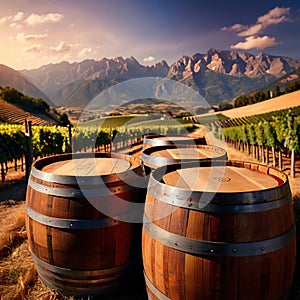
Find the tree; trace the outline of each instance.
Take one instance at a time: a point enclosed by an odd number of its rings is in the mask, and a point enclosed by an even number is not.
[[[219,105],[218,111],[222,111],[230,109],[234,108],[232,107],[234,106],[230,103],[225,101],[222,101]]]
[[[234,100],[234,107],[239,107],[244,106],[248,104],[249,104],[248,99],[246,95],[242,95],[238,97]]]
[[[277,97],[281,95],[281,93],[280,89],[278,85],[276,85],[273,95],[273,97]]]
[[[64,113],[58,116],[58,121],[60,126],[64,126],[71,125],[71,124],[66,113]]]

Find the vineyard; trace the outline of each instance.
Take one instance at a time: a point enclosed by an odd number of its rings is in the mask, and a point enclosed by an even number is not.
[[[26,136],[23,125],[13,124],[4,124],[0,125],[0,151],[1,179],[4,183],[6,174],[11,167],[17,170],[19,165],[23,172],[24,168],[30,168],[32,161],[41,157],[58,154],[74,152],[90,151],[101,152],[126,150],[129,154],[131,145],[142,144],[142,136],[151,132],[165,134],[182,134],[193,129],[192,123],[188,123],[181,125],[176,122],[170,122],[170,120],[157,122],[149,127],[149,122],[139,123],[139,127],[133,124],[126,126],[112,127],[113,123],[110,122],[108,117],[105,124],[100,125],[92,124],[88,126],[84,123],[76,127],[50,126],[31,126],[31,130],[30,137]],[[27,176],[29,172],[27,169]]]
[[[215,134],[221,139],[235,148],[248,154],[267,165],[271,163],[275,167],[282,169],[282,157],[283,153],[291,158],[291,164],[290,173],[293,178],[295,175],[295,161],[300,149],[300,118],[299,114],[295,114],[295,110],[299,110],[299,106],[293,110],[281,110],[275,113],[270,113],[259,115],[226,120],[210,123]]]
[[[10,123],[21,124],[24,122],[24,118],[26,118],[36,125],[43,125],[50,124],[54,123],[54,120],[52,120],[44,115],[41,115],[29,113],[20,108],[1,99],[0,100],[0,120],[5,120]]]

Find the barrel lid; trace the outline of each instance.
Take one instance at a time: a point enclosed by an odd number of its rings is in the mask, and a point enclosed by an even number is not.
[[[42,171],[57,175],[83,176],[100,176],[107,175],[124,172],[131,168],[131,164],[128,160],[120,159],[121,158],[103,157],[93,158],[84,158],[72,159],[54,162],[43,167]]]
[[[220,153],[216,151],[212,151],[212,149],[208,147],[203,147],[201,148],[184,148],[166,149],[158,151],[151,153],[151,156],[158,156],[166,158],[181,159],[179,160],[189,159],[193,159],[212,158],[219,157]]]
[[[171,186],[175,186],[178,188],[187,189],[195,191],[215,192],[215,191],[223,193],[248,192],[270,189],[279,186],[278,180],[271,175],[250,169],[232,166],[216,166],[212,167],[197,167],[181,169],[178,169],[164,175],[163,178],[164,183]]]

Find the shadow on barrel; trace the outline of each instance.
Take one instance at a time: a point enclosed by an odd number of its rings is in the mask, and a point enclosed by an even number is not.
[[[147,192],[142,237],[142,247],[145,278],[149,299],[206,299],[240,299],[247,300],[286,299],[292,284],[296,259],[296,239],[293,207],[288,179],[285,174],[273,168],[253,163],[234,161],[213,162],[202,162],[200,167],[192,163],[177,164],[158,168],[151,173]],[[199,176],[193,185],[188,185],[195,176]],[[218,183],[217,188],[213,190],[212,182]]]
[[[41,281],[47,286],[64,294],[83,298],[91,296],[104,295],[106,299],[138,299],[145,297],[145,290],[142,270],[141,247],[141,237],[142,223],[122,221],[120,215],[128,213],[128,207],[134,203],[144,206],[146,186],[136,186],[136,180],[145,178],[145,172],[140,160],[134,157],[120,154],[96,153],[98,154],[67,154],[48,157],[38,160],[33,164],[27,188],[26,203],[26,226],[30,250]],[[106,214],[96,207],[101,202],[106,208],[111,209],[111,215]],[[114,204],[114,199],[121,199],[119,207]],[[120,218],[113,218],[115,213]]]

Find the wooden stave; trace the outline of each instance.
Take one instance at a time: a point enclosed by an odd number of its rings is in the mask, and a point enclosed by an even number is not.
[[[296,247],[293,213],[289,189],[285,189],[288,185],[288,181],[286,176],[282,173],[282,177],[287,179],[281,187],[286,193],[286,197],[290,199],[278,207],[266,211],[265,214],[277,210],[277,215],[284,214],[289,219],[285,228],[281,229],[280,223],[274,233],[269,233],[269,238],[285,233],[289,231],[290,235],[288,244],[284,247],[278,248],[268,253],[259,255],[235,257],[234,253],[229,257],[224,257],[219,253],[199,253],[193,254],[185,252],[181,249],[171,248],[160,241],[152,237],[149,230],[145,230],[145,224],[144,222],[142,239],[144,271],[148,294],[154,299],[271,299],[275,299],[286,296],[292,282],[295,265]],[[238,282],[237,276],[229,271],[230,266],[234,266],[234,271],[241,269],[245,280],[249,268],[250,278],[255,277],[253,266],[260,262],[259,260],[263,255],[273,265],[277,265],[281,257],[280,267],[286,276],[284,283],[278,284],[281,288],[274,287],[275,292],[270,289],[260,295],[250,291],[254,289],[252,284],[250,289],[243,287],[237,288],[238,284],[230,284],[231,280],[225,278],[232,278]],[[217,218],[220,211],[191,210],[187,207],[183,207],[178,204],[171,219],[167,217],[161,220],[154,219],[152,223],[174,234],[185,234],[179,231],[189,230],[185,226],[192,226],[188,223],[188,219],[184,218],[180,226],[175,223],[180,223],[178,216],[186,216],[192,214],[193,218],[199,214],[209,214]],[[195,286],[187,288],[187,281],[184,276],[184,272],[183,268],[189,268],[185,265],[179,265],[177,261],[186,262],[194,266],[198,266],[200,270],[205,269],[208,276],[212,277],[213,269],[217,272],[218,276],[223,276],[226,280],[228,287],[222,287],[223,283],[218,280],[209,279],[202,278],[203,282],[200,282],[199,276],[194,274],[190,279],[197,278],[194,282]],[[151,211],[147,211],[147,204],[155,200],[147,192],[145,215],[151,219]],[[156,210],[162,210],[174,205],[169,201],[164,202],[158,201],[161,206]],[[176,278],[178,286],[169,280],[167,274],[173,274],[173,280]],[[250,241],[240,236],[238,241],[244,243],[253,241],[250,234]],[[258,170],[260,165],[246,163],[248,167]],[[243,166],[245,163],[232,161],[227,163],[231,165],[235,165]],[[223,238],[222,234],[214,237],[216,242],[221,242]],[[195,288],[196,284],[203,284],[203,291]],[[228,235],[226,243],[231,243],[234,241]],[[272,168],[269,172],[273,175],[278,171]],[[253,213],[241,213],[248,218]],[[158,261],[152,262],[150,259],[154,257],[158,257]],[[238,215],[238,212],[228,214],[230,217]],[[205,281],[210,281],[211,285],[204,285]],[[268,238],[268,236],[261,235],[260,239]],[[236,291],[245,288],[244,293]],[[282,257],[288,257],[287,261],[283,261]],[[210,236],[209,230],[207,230],[206,237]],[[213,288],[215,284],[219,285],[218,289]],[[264,167],[261,167],[262,170],[268,170]],[[172,261],[169,264],[167,257]],[[277,269],[277,278],[280,272]],[[176,277],[174,274],[182,273]],[[271,189],[275,195],[275,189]],[[219,226],[223,224],[221,219]],[[176,168],[172,165],[171,169]],[[194,239],[200,238],[193,236]],[[274,276],[270,276],[274,280]],[[186,289],[186,292],[181,292]]]
[[[119,286],[129,279],[128,272],[134,270],[140,273],[141,269],[141,260],[139,263],[140,250],[134,244],[139,242],[141,231],[139,224],[132,224],[115,220],[112,221],[87,202],[86,198],[82,194],[82,197],[71,198],[66,201],[77,203],[70,212],[60,208],[59,214],[58,223],[49,224],[41,222],[37,216],[33,218],[31,213],[27,213],[26,222],[30,250],[43,264],[54,265],[58,268],[65,268],[70,270],[75,273],[80,271],[83,275],[90,270],[100,270],[103,274],[108,269],[115,268],[119,270],[120,274],[113,276],[109,284],[103,285],[102,280],[98,278],[86,286],[83,279],[77,278],[76,284],[64,288],[63,277],[60,283],[55,281],[57,274],[52,277],[51,272],[38,273],[42,280],[49,286],[66,294],[73,294],[79,296],[84,296],[88,294],[101,294],[111,291],[109,285],[114,286]],[[36,241],[37,237],[35,232],[41,231],[47,233],[51,232],[51,236],[62,241],[68,240],[73,234],[77,235],[77,241],[73,240],[72,253],[67,257],[66,252],[62,255],[66,257],[55,256],[58,249],[52,249],[52,256],[47,248],[50,243],[49,240],[41,247],[41,240]],[[41,215],[46,219],[55,221],[56,213],[55,208],[51,211],[45,204],[44,207],[37,204],[41,201],[31,201],[38,198],[42,195],[33,189],[28,184],[26,200],[27,211],[32,206],[34,210],[40,211],[37,215]],[[90,246],[94,245],[95,236],[115,236],[115,240],[120,240],[120,242],[114,241],[107,252],[119,252],[113,257],[103,254],[105,259],[101,260],[100,255],[95,258],[97,251],[93,253],[89,251]],[[43,183],[50,186],[59,186],[65,189],[81,189],[78,185],[74,185],[74,176],[67,176],[66,181],[72,184],[59,184],[59,179],[64,176],[57,175],[52,178],[46,174],[42,179],[36,178],[32,179],[34,182]],[[118,191],[117,193],[120,198],[134,202],[144,202],[145,188],[133,188],[131,189]],[[143,166],[140,160],[136,158],[124,155],[114,154],[96,154],[97,157],[113,157],[124,158],[140,162],[134,169],[132,175],[145,176]],[[123,182],[123,177],[130,178],[130,176],[112,174],[112,176],[104,176],[104,186],[114,189]],[[50,161],[56,161],[60,159],[69,159],[74,156],[66,155],[45,158],[42,162],[38,161],[33,165],[33,168],[38,167]],[[54,196],[50,194],[46,202],[62,201],[59,196]],[[95,183],[95,177],[90,180],[85,181],[85,186],[89,187]],[[88,242],[84,250],[79,249],[80,244]],[[79,155],[74,157],[90,157],[89,153],[88,155]],[[70,218],[66,224],[64,218]],[[68,248],[67,242],[62,248]],[[50,179],[49,182],[42,180],[46,178]],[[97,243],[98,250],[102,250]],[[69,226],[77,223],[78,226]],[[119,251],[116,250],[117,246],[119,245]],[[77,260],[74,264],[74,256]]]

